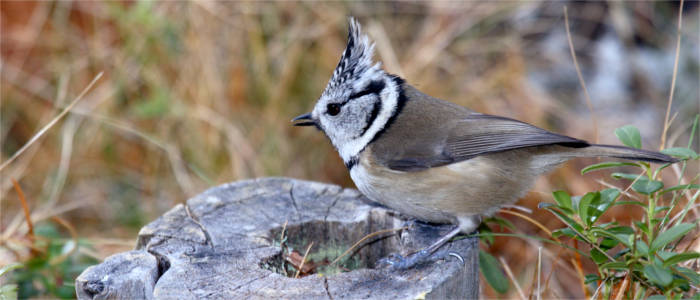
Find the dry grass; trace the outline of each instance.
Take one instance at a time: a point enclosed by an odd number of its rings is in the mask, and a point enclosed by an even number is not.
[[[613,33],[628,54],[639,53],[646,47],[674,56],[677,5],[648,2],[573,4],[569,5],[572,45],[591,93],[592,109],[599,122],[591,122],[566,42],[562,5],[558,3],[528,2],[343,3],[339,2],[138,2],[134,3],[77,1],[73,2],[2,2],[2,70],[0,139],[3,167],[0,171],[1,231],[0,265],[30,257],[29,248],[8,244],[25,236],[28,231],[18,196],[13,192],[11,178],[19,180],[31,210],[32,223],[39,224],[59,215],[65,229],[74,227],[77,235],[96,247],[79,251],[100,258],[133,247],[136,230],[174,205],[216,184],[260,176],[286,176],[353,186],[343,164],[328,141],[318,132],[291,127],[289,119],[310,109],[330,77],[345,44],[347,15],[357,16],[377,42],[377,55],[388,71],[401,75],[424,92],[484,112],[509,116],[568,135],[595,141],[614,142],[613,129],[628,122],[640,126],[645,137],[645,148],[658,149],[667,99],[669,83],[658,88],[656,76],[628,63],[620,63],[630,74],[623,83],[627,96],[612,104],[596,98],[590,75],[606,73],[596,48],[603,27]],[[533,294],[541,273],[543,297],[582,297],[577,269],[571,264],[574,256],[536,241],[499,237],[489,250],[506,263],[525,294]],[[688,52],[699,48],[697,7],[692,4],[686,8],[678,76],[671,114],[678,113],[668,130],[667,147],[687,142],[689,120],[700,108],[696,83],[698,56]],[[520,204],[533,210],[532,219],[550,229],[562,225],[535,207],[541,201],[551,201],[550,191],[563,188],[575,195],[601,188],[605,173],[580,176],[579,169],[594,160],[572,162],[543,179]],[[64,110],[100,71],[105,74],[68,113],[13,162],[8,159]],[[527,221],[505,215],[525,234],[537,235],[543,232]],[[642,213],[613,209],[610,220],[628,220]],[[674,67],[663,56],[656,61],[662,70]],[[698,174],[697,163],[684,170],[686,174]],[[542,265],[537,265],[538,248],[542,247]],[[485,297],[498,295],[485,286]],[[510,298],[522,295],[511,289]]]

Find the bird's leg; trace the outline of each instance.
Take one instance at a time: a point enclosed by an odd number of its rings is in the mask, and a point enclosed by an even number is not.
[[[388,257],[380,260],[377,265],[381,267],[388,267],[392,269],[407,269],[430,260],[431,255],[452,238],[461,232],[460,227],[455,225],[455,228],[445,235],[429,246],[405,258],[398,254],[392,254]]]

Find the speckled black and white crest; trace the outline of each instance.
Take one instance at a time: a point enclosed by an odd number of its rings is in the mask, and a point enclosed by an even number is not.
[[[357,156],[373,139],[380,132],[384,129],[398,110],[401,91],[400,84],[396,76],[390,75],[382,70],[380,63],[375,63],[373,59],[374,46],[368,36],[363,34],[359,24],[354,18],[350,18],[348,40],[347,45],[329,82],[310,115],[311,122],[327,135],[349,168],[357,161]]]
[[[360,25],[355,18],[349,17],[349,28],[347,45],[333,74],[323,94],[327,95],[337,88],[348,82],[360,82],[364,74],[371,73],[380,68],[380,63],[373,64],[374,43],[371,42],[367,35],[362,34]]]

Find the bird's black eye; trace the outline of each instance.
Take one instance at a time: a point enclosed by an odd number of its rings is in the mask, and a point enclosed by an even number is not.
[[[337,115],[340,111],[341,110],[341,106],[339,104],[333,103],[327,105],[327,113],[332,116],[333,116]]]

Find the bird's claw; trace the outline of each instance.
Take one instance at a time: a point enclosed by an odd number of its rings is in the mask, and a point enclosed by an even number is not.
[[[432,255],[425,249],[405,257],[396,253],[392,253],[387,257],[380,259],[377,263],[377,268],[383,268],[393,270],[404,270],[429,262],[447,258],[450,256],[455,257],[462,265],[466,264],[462,256],[455,252],[444,253],[441,255]]]
[[[458,259],[464,267],[465,263],[464,258],[459,254],[455,252],[451,252],[447,253],[448,256],[452,256]]]
[[[385,268],[393,270],[402,270],[410,268],[421,264],[430,261],[431,254],[425,250],[420,251],[406,257],[395,253],[389,255],[388,257],[380,259],[377,263],[377,267],[381,268]]]

